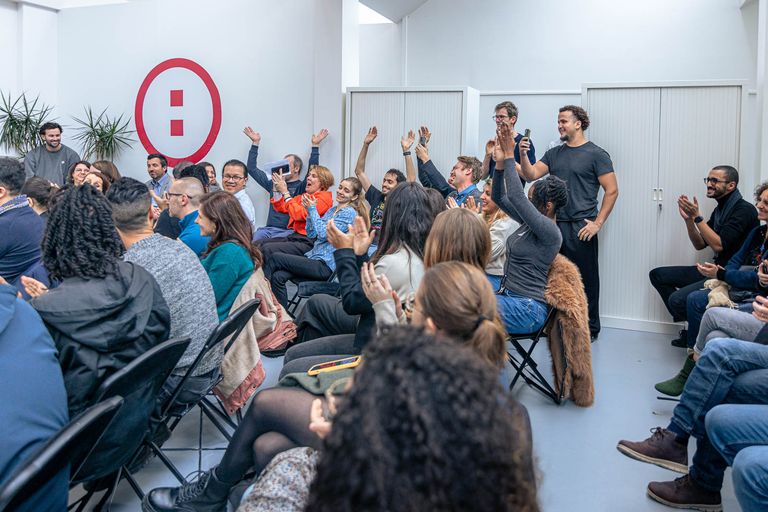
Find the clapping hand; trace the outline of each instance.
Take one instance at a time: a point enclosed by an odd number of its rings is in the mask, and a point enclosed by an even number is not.
[[[495,143],[493,151],[493,158],[496,163],[496,168],[503,171],[503,165],[505,157],[504,152],[497,139]]]
[[[36,298],[48,292],[49,290],[43,283],[33,278],[26,276],[21,276],[21,282],[25,290],[30,297]]]
[[[259,132],[255,132],[250,126],[244,127],[243,133],[251,140],[253,145],[257,146],[260,144],[261,136]]]
[[[485,148],[485,154],[488,155],[492,155],[495,147],[496,145],[496,140],[494,137],[493,139],[489,139],[486,143]]]
[[[515,141],[509,126],[505,124],[501,124],[497,129],[497,138],[498,144],[501,148],[504,154],[505,159],[514,158]]]
[[[319,146],[322,141],[328,136],[329,132],[326,128],[320,130],[317,134],[313,134],[311,141],[313,147],[318,146]]]
[[[310,194],[306,193],[302,195],[302,204],[307,210],[311,207],[316,207],[317,203],[317,199]]]
[[[693,197],[693,201],[690,201],[688,197],[684,195],[681,195],[678,200],[678,205],[682,217],[683,213],[688,219],[693,219],[700,214],[698,202],[695,196]]]
[[[478,204],[475,200],[473,196],[468,196],[465,203],[462,206],[462,208],[465,208],[475,213],[482,213],[482,203]]]
[[[361,279],[364,292],[369,301],[374,304],[388,300],[394,300],[396,304],[399,304],[396,293],[393,291],[386,275],[376,276],[374,265],[369,262],[364,264],[361,270]]]
[[[448,198],[446,202],[447,208],[451,209],[460,208],[459,204],[457,202],[454,197],[448,197]]]
[[[401,138],[401,146],[403,152],[409,151],[415,140],[415,135],[413,130],[409,130],[407,134]]]

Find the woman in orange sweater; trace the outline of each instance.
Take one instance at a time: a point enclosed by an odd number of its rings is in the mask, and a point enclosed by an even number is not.
[[[314,247],[314,240],[308,239],[306,229],[307,209],[303,206],[302,201],[303,196],[308,195],[316,200],[318,213],[322,216],[333,204],[333,195],[328,189],[334,185],[334,176],[327,167],[316,165],[309,170],[306,181],[306,193],[292,197],[289,192],[284,178],[277,173],[273,174],[274,197],[271,201],[272,206],[277,212],[289,214],[289,221],[287,227],[294,230],[292,234],[286,237],[263,239],[255,243],[260,249],[266,260],[270,255],[278,252],[299,255],[303,255]]]

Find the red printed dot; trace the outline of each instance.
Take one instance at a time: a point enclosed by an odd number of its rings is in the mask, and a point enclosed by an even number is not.
[[[184,134],[183,120],[170,120],[170,136],[183,136]]]
[[[170,90],[170,107],[179,107],[183,106],[183,90]]]

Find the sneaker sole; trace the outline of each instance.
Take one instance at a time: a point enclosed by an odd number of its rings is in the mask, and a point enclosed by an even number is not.
[[[713,505],[701,504],[680,504],[668,501],[658,496],[649,489],[647,489],[647,493],[648,497],[657,502],[672,508],[683,509],[696,510],[704,512],[723,512],[722,504]]]
[[[667,460],[650,457],[636,451],[624,445],[618,444],[617,448],[620,452],[633,459],[658,466],[671,471],[683,474],[688,474],[688,467],[684,465]]]

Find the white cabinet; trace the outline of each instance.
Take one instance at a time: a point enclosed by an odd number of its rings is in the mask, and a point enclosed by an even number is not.
[[[447,175],[460,154],[474,154],[477,143],[478,112],[479,98],[478,92],[471,88],[429,88],[407,87],[403,88],[348,88],[346,98],[345,176],[352,176],[363,139],[371,126],[378,126],[378,137],[369,149],[366,168],[366,172],[374,185],[379,186],[387,170],[394,167],[405,173],[405,166],[399,139],[411,129],[415,131],[418,143],[418,127],[427,125],[433,133],[429,144],[430,156],[440,171]],[[416,158],[413,145],[411,158]]]
[[[741,83],[712,85],[646,86],[586,85],[581,103],[590,115],[591,124],[586,133],[589,139],[609,152],[615,167],[620,193],[617,204],[600,236],[601,313],[605,325],[659,331],[671,331],[671,318],[648,280],[648,272],[656,266],[693,264],[711,257],[711,248],[697,253],[690,243],[676,204],[678,195],[696,196],[706,218],[716,204],[707,197],[703,179],[714,165],[724,164],[739,167],[739,156],[742,90]],[[751,190],[739,186],[746,200],[751,200]]]

